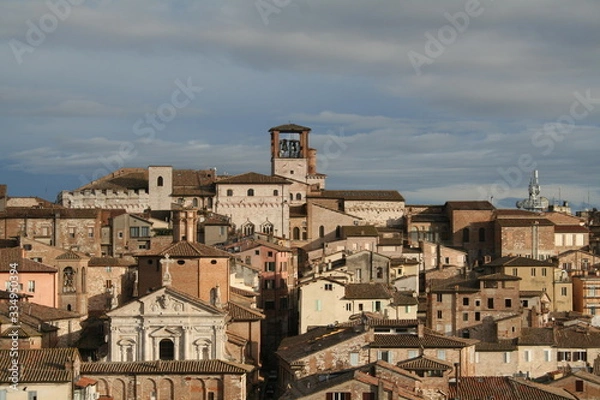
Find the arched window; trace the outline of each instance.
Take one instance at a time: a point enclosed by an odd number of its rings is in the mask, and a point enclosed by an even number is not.
[[[162,339],[159,343],[159,356],[160,360],[174,360],[175,350],[173,341],[169,339]]]
[[[197,208],[199,203],[198,200],[198,198],[193,198],[192,201],[192,206]]]
[[[290,193],[290,201],[293,201],[294,199],[294,197],[292,193]]]
[[[163,177],[161,176],[160,175],[157,179],[157,186],[162,187],[164,183]]]
[[[75,275],[75,270],[71,267],[69,266],[63,269],[63,292],[67,293],[76,291],[75,283],[74,279]]]
[[[294,227],[293,230],[293,240],[300,240],[300,228],[298,227]]]
[[[479,228],[478,234],[479,238],[479,242],[485,242],[485,228],[481,227],[482,228]]]
[[[267,221],[267,222],[263,224],[262,228],[262,232],[266,234],[272,234],[273,232],[273,224]]]
[[[296,196],[296,200],[302,200],[302,195],[301,193],[297,193]]]
[[[233,196],[233,191],[232,189],[228,189],[226,193],[227,196],[229,197]]]
[[[320,238],[324,238],[325,234],[325,229],[323,225],[319,226],[319,236]]]
[[[273,191],[273,196],[278,196],[278,194],[279,194],[277,189],[276,189],[274,190]]]
[[[255,226],[251,222],[247,222],[241,226],[242,233],[244,236],[248,236],[253,234],[255,230]]]
[[[341,226],[338,225],[336,228],[336,238],[341,238]]]
[[[469,242],[470,238],[470,233],[469,228],[464,228],[462,232],[463,240],[461,241],[465,242]]]
[[[247,192],[247,196],[254,196],[254,189],[248,189]]]

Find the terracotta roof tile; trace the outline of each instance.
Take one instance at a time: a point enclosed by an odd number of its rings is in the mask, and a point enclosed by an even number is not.
[[[286,179],[274,176],[265,175],[253,172],[246,173],[230,177],[219,179],[216,184],[280,184],[291,184],[291,182]]]
[[[60,309],[27,301],[25,302],[19,302],[19,317],[28,317],[36,320],[39,322],[47,322],[66,319],[80,318],[79,313]],[[9,305],[5,302],[0,302],[0,311],[7,314]]]
[[[499,340],[496,342],[480,342],[475,345],[475,350],[478,352],[507,352],[516,351],[518,348],[516,340],[508,339],[510,340]]]
[[[377,231],[376,227],[370,225],[358,226],[351,225],[349,226],[342,226],[341,229],[342,237],[346,238],[349,237],[378,237],[379,235],[378,231]]]
[[[531,219],[521,218],[515,218],[513,219],[497,219],[496,222],[500,227],[528,227],[536,225],[539,226],[555,226],[550,220],[542,218]]]
[[[63,383],[72,381],[73,377],[73,373],[65,368],[66,363],[79,358],[78,350],[71,348],[44,348],[42,349],[20,349],[18,356],[19,363],[21,367],[19,379],[19,384],[28,383]],[[0,350],[0,383],[9,383],[10,373],[8,369],[12,362],[13,357],[10,356],[10,350]]]
[[[168,374],[234,374],[238,375],[245,374],[253,370],[253,366],[213,359],[215,360],[183,360],[123,362],[83,362],[81,365],[81,373],[90,375],[127,374],[161,375]]]
[[[368,200],[369,201],[404,201],[403,196],[398,191],[390,190],[324,190],[316,194],[307,195],[307,197],[324,198],[331,198],[342,199],[350,201]]]
[[[55,267],[31,260],[23,257],[23,250],[19,246],[14,248],[0,249],[0,272],[9,272],[11,268],[11,264],[16,263],[17,265],[17,271],[22,272],[56,273],[58,271]]]
[[[69,250],[55,258],[57,259],[55,260],[79,260],[84,258],[86,256],[84,256],[80,253],[70,250]]]
[[[566,399],[573,400],[577,398],[563,390],[553,388],[543,385],[524,381],[509,377],[497,377],[464,377],[460,378],[458,390],[455,384],[450,386],[450,398],[459,398],[462,400],[477,400],[493,398],[495,400],[564,400]]]
[[[398,334],[394,335],[384,334],[375,334],[374,340],[371,344],[371,347],[380,348],[418,348],[422,347],[427,348],[463,348],[478,343],[476,340],[444,336],[425,333],[423,337],[418,337],[417,335],[407,334]]]
[[[182,258],[214,257],[232,257],[229,253],[211,246],[208,246],[200,243],[184,241],[171,243],[161,249],[153,250],[138,254],[141,256],[165,256],[167,254],[173,258],[177,257]]]
[[[269,132],[278,131],[284,133],[300,133],[306,131],[311,131],[311,128],[295,124],[289,123],[290,124],[286,124],[273,127],[269,129]]]
[[[521,334],[518,340],[519,345],[538,346],[552,346],[555,344],[554,337],[554,333],[552,328],[522,328]]]
[[[589,229],[583,226],[575,225],[556,225],[554,229],[555,233],[581,233],[588,234],[590,233]]]
[[[227,306],[228,311],[228,315],[232,318],[233,321],[256,321],[264,319],[266,317],[258,310],[252,309],[230,301]]]
[[[495,210],[495,208],[490,202],[486,201],[449,201],[445,203],[445,208],[450,208],[454,210]]]
[[[399,362],[396,365],[400,368],[409,371],[437,371],[442,370],[444,371],[453,369],[452,368],[451,364],[438,360],[430,358],[423,356],[418,357]]]
[[[137,265],[137,260],[133,257],[127,256],[118,258],[114,257],[105,256],[103,257],[93,257],[89,260],[88,265],[89,267],[98,266],[102,267],[109,266],[120,266],[124,267]]]
[[[542,266],[551,267],[554,265],[545,261],[537,260],[532,258],[513,256],[505,256],[496,259],[484,265],[494,267],[499,266],[524,267],[533,266]]]
[[[390,288],[383,284],[379,283],[356,283],[346,285],[344,299],[390,299],[393,297],[393,293],[391,292]]]

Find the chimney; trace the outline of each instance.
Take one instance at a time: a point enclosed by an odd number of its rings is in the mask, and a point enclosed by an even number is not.
[[[424,336],[424,324],[420,321],[418,321],[417,330],[417,334],[418,338],[423,338]]]

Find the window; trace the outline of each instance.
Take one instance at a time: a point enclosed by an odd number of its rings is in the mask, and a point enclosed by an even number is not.
[[[320,226],[319,227],[319,238],[324,238],[325,234],[325,229],[323,225],[322,225]]]
[[[197,208],[199,203],[198,202],[198,198],[193,198],[192,201],[192,206],[196,208]]]
[[[141,236],[144,237],[148,237],[150,236],[149,231],[149,227],[145,226],[143,227],[141,227]]]
[[[478,234],[479,238],[479,242],[485,242],[485,228],[481,227],[483,228],[479,228]]]
[[[466,322],[468,321],[468,316],[469,316],[468,312],[464,312],[463,315],[463,321]]]
[[[522,300],[522,302],[521,302],[523,307],[526,308],[528,307],[528,300]]]
[[[279,192],[278,194],[278,190],[274,189],[276,190],[273,190],[273,196],[278,196]]]
[[[118,238],[121,239],[123,238],[123,233],[122,231],[118,231]]]
[[[242,229],[242,233],[244,236],[248,236],[253,234],[255,229],[254,224],[250,223],[252,222],[248,222],[244,224],[243,224],[241,228]]]
[[[510,363],[511,356],[510,352],[505,352],[504,355],[504,363]]]
[[[561,296],[567,296],[567,287],[561,287]]]
[[[327,291],[332,291],[333,289],[333,285],[331,283],[327,283],[324,285],[324,289]]]
[[[318,300],[315,300],[315,310],[317,311],[321,311],[322,309],[322,303],[320,299],[316,299]]]
[[[158,176],[157,179],[157,185],[158,187],[162,187],[164,184],[164,180],[162,176]]]
[[[280,309],[283,310],[287,310],[288,308],[288,298],[286,297],[281,297],[280,300]]]
[[[301,193],[297,193],[296,196],[296,200],[302,200],[302,196]]]
[[[250,188],[252,189],[248,189],[247,192],[247,196],[251,197],[254,196],[254,189]]]
[[[346,311],[352,311],[352,307],[351,303],[346,303]]]
[[[300,228],[298,227],[294,227],[293,230],[293,240],[300,240]]]
[[[162,360],[174,360],[174,353],[175,355],[174,346],[174,342],[169,339],[162,339],[159,343],[159,359]]]
[[[351,352],[350,355],[350,363],[352,366],[356,366],[359,365],[359,353],[357,352]]]
[[[508,298],[509,299],[505,299],[505,308],[511,308],[512,306],[512,299]]]
[[[480,321],[481,317],[480,316],[480,312],[475,312],[475,321]]]
[[[545,349],[544,352],[544,360],[547,362],[551,362],[552,360],[552,351],[548,349]]]
[[[94,228],[92,227],[88,227],[88,238],[93,238],[94,236]]]
[[[351,393],[349,392],[330,392],[326,393],[326,400],[351,400]]]
[[[574,362],[577,361],[587,361],[587,352],[585,351],[574,351],[572,355],[572,359]]]
[[[383,277],[383,269],[382,267],[378,267],[376,271],[376,275],[377,279],[382,279]]]
[[[29,391],[27,392],[28,398],[26,399],[31,400],[38,400],[37,391]]]
[[[275,287],[275,280],[273,279],[268,279],[264,280],[264,288],[267,289],[274,289]]]
[[[531,356],[532,358],[531,351],[529,350],[525,350],[524,353],[524,361],[526,362],[530,362],[532,361]]]
[[[464,297],[463,300],[463,306],[468,306],[469,304],[469,299],[468,297]]]
[[[531,268],[530,272],[531,274],[531,276],[535,277],[536,275],[536,268]]]
[[[518,270],[517,268],[513,268],[512,270],[512,274],[515,276],[518,276]]]
[[[226,192],[226,196],[230,197],[233,196],[233,191],[232,189],[228,189]]]
[[[438,293],[437,292],[436,297],[437,302],[442,302],[443,298],[443,297],[442,293]]]
[[[293,201],[294,199],[294,197],[292,193],[290,193],[290,201]]]
[[[359,311],[363,311],[364,309],[363,303],[359,303],[358,305],[358,309]]]
[[[546,268],[542,268],[541,273],[542,276],[547,276],[547,270]]]
[[[63,269],[63,292],[67,293],[70,292],[74,292],[76,291],[74,278],[75,272],[75,270],[71,267],[69,266]]]
[[[341,238],[341,226],[337,225],[339,226],[336,226],[336,228],[335,232],[336,238]]]
[[[362,396],[362,400],[376,400],[376,394],[371,392],[363,392]]]
[[[68,229],[68,233],[70,238],[75,238],[76,231],[74,227],[69,227]]]
[[[557,352],[557,361],[562,362],[560,361],[565,361],[570,362],[571,360],[571,352],[567,351],[561,351]]]
[[[275,267],[276,263],[274,262],[265,262],[265,271],[272,272],[276,271],[275,270]]]
[[[140,236],[140,228],[138,227],[130,227],[130,237],[132,238],[136,238]]]
[[[488,309],[494,309],[494,300],[493,298],[489,298],[487,301],[487,305]]]
[[[442,319],[443,317],[443,315],[442,310],[438,310],[437,313],[437,319]]]
[[[209,392],[208,395],[208,400],[215,400],[215,393],[213,392]]]
[[[475,305],[476,307],[480,307],[481,302],[478,298],[476,301],[475,299]]]
[[[275,308],[275,301],[271,300],[268,300],[264,302],[264,309],[267,310],[274,310]]]
[[[381,310],[381,301],[375,301],[373,305],[373,310],[377,312],[380,312]]]
[[[469,242],[470,236],[469,228],[464,228],[462,232],[463,240],[461,241],[465,242]]]
[[[575,388],[576,392],[584,392],[584,381],[582,380],[576,380],[575,383]]]
[[[385,350],[386,351],[378,351],[378,355],[376,359],[381,360],[392,363],[391,362],[391,354],[389,351]]]
[[[28,281],[28,292],[34,293],[35,291],[35,281]]]
[[[438,350],[437,353],[437,358],[441,360],[446,360],[446,351],[444,350]]]

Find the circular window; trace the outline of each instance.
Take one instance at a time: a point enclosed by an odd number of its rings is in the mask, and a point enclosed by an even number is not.
[[[213,260],[215,259],[211,260],[211,262],[210,263],[214,265],[215,264],[217,264],[217,260]]]
[[[185,263],[185,261],[183,260],[178,260],[177,263],[179,265],[184,265]]]

